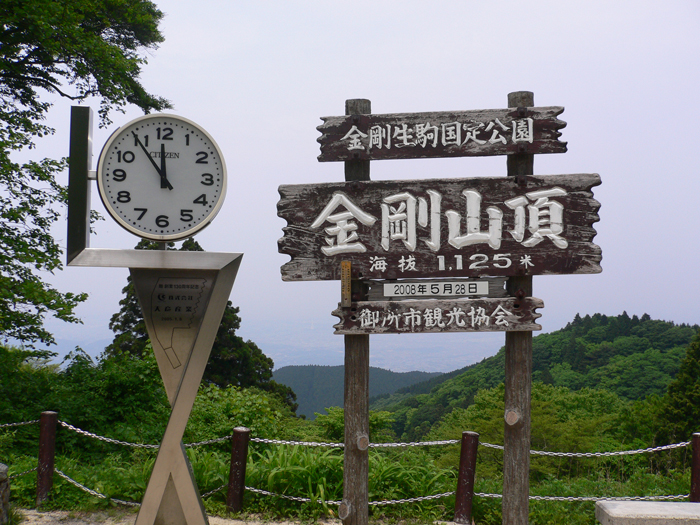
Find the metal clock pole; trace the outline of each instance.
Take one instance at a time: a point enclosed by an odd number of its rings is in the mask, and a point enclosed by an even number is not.
[[[182,438],[242,257],[241,253],[229,253],[93,249],[89,248],[90,184],[91,174],[91,108],[73,106],[71,116],[71,132],[68,203],[67,266],[129,268],[150,339],[172,410],[136,521],[136,525],[208,525],[208,519],[182,442]],[[219,207],[225,191],[225,168],[222,159],[217,198]],[[203,176],[203,186],[212,186],[216,177],[207,172]],[[165,180],[164,148],[161,144],[161,165],[158,175]],[[146,176],[137,169],[131,169],[130,177]],[[190,234],[207,225],[200,223],[189,228]]]

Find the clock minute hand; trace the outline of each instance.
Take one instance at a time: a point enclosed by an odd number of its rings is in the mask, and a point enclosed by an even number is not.
[[[132,131],[132,135],[133,135],[137,143],[141,148],[161,178],[161,187],[168,187],[172,190],[172,187],[166,177],[165,181],[166,185],[164,186],[163,183],[164,175],[161,169],[155,162],[144,145],[143,144],[136,133]]]

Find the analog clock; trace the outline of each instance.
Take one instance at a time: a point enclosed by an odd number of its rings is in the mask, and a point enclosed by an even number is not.
[[[192,121],[170,114],[153,114],[138,118],[118,129],[107,141],[100,154],[97,172],[97,181],[101,199],[108,212],[122,227],[143,238],[159,241],[172,241],[186,238],[206,227],[216,215],[222,205],[226,190],[226,167],[219,147],[208,133]]]

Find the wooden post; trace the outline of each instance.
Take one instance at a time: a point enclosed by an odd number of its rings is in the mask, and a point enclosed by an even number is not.
[[[466,524],[468,525],[472,523],[472,503],[474,491],[474,482],[476,465],[479,434],[474,432],[464,431],[462,435],[458,481],[456,493],[454,522],[460,524]]]
[[[41,413],[40,420],[40,431],[39,450],[37,474],[37,490],[36,505],[39,506],[47,497],[52,487],[53,481],[55,453],[55,442],[57,422],[57,412],[47,411]]]
[[[504,470],[503,486],[502,515],[503,525],[524,525],[528,523],[529,497],[529,483],[531,418],[532,332],[506,332],[505,357]],[[508,176],[517,177],[525,190],[524,176],[533,174],[534,155],[525,152],[507,156]],[[518,276],[509,278],[507,286],[510,295],[520,298],[532,296],[532,276]],[[508,94],[508,108],[524,108],[534,106],[534,94],[530,92],[516,92]]]
[[[343,499],[338,512],[345,525],[368,525],[368,457],[369,425],[369,335],[345,335],[344,392],[344,473],[343,477],[344,487]],[[345,161],[345,181],[365,181],[370,179],[370,161],[358,160]],[[371,104],[369,100],[361,99],[346,100],[346,115],[371,114]],[[366,300],[366,292],[361,281],[352,280],[352,301]]]
[[[691,485],[689,497],[689,502],[700,502],[700,433],[694,433],[692,436],[692,455],[691,478]]]
[[[229,480],[226,503],[228,512],[239,512],[242,510],[245,487],[245,478],[250,432],[249,428],[241,427],[237,427],[233,429]]]

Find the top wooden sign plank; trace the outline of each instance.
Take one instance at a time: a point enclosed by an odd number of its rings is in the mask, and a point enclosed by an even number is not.
[[[322,134],[318,141],[321,145],[320,161],[372,160],[501,155],[520,153],[564,153],[567,149],[566,142],[559,141],[560,131],[567,124],[557,118],[565,109],[559,106],[449,112],[438,112],[321,117],[324,123],[317,128]]]

